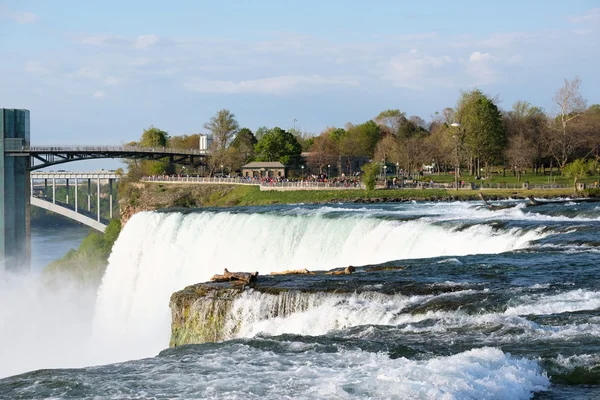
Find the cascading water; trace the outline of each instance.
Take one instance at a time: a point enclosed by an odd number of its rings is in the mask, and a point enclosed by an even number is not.
[[[118,346],[124,359],[151,355],[161,350],[169,342],[170,328],[170,313],[167,303],[171,294],[189,284],[208,280],[214,273],[222,273],[223,269],[250,271],[257,271],[261,274],[288,269],[307,268],[311,270],[327,269],[349,265],[375,264],[393,260],[434,257],[447,255],[490,254],[520,249],[545,235],[535,230],[524,231],[519,228],[496,230],[489,225],[480,224],[458,229],[459,225],[441,225],[433,221],[381,219],[369,214],[353,214],[342,216],[331,216],[317,210],[297,215],[262,213],[205,212],[188,214],[151,212],[139,213],[129,221],[115,245],[98,296],[94,324],[95,340]]]
[[[61,292],[49,297],[42,288],[0,280],[0,307],[1,328],[0,375],[39,368],[86,367],[66,370],[51,369],[0,379],[0,398],[126,398],[180,396],[187,398],[301,398],[441,398],[528,399],[532,397],[578,400],[596,397],[600,381],[600,268],[597,263],[600,229],[600,208],[596,204],[572,203],[490,210],[473,203],[449,203],[305,206],[301,205],[183,213],[139,213],[129,221],[113,250],[108,268],[96,298],[93,323],[89,323],[79,292]],[[181,327],[181,344],[208,336],[185,336],[187,326],[205,328],[207,320],[220,330],[219,342],[167,349],[170,333],[169,296],[188,285],[204,281],[223,270],[267,272],[301,268],[314,270],[382,263],[405,268],[389,270],[360,268],[350,276],[264,277],[268,286],[261,292],[261,280],[252,288],[222,302],[219,316]],[[199,297],[181,315],[207,316],[212,304]],[[36,331],[51,332],[51,337],[28,346]],[[7,356],[26,361],[16,369],[2,358]],[[276,283],[285,281],[288,286],[277,289]],[[70,355],[53,361],[63,351]],[[88,367],[117,361],[124,363]]]

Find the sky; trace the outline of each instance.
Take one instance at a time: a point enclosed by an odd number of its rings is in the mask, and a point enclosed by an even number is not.
[[[600,0],[467,1],[352,1],[348,0],[160,1],[0,0],[0,107],[29,109],[31,113],[31,140],[33,145],[117,145],[139,139],[144,129],[153,125],[174,135],[204,133],[203,124],[220,109],[227,108],[234,112],[241,126],[255,130],[261,126],[291,128],[294,123],[299,130],[318,135],[326,127],[365,122],[386,109],[395,109],[429,120],[435,112],[455,105],[461,91],[477,88],[498,99],[500,107],[508,110],[516,100],[524,100],[553,113],[552,97],[565,79],[582,78],[581,91],[589,104],[600,103]]]

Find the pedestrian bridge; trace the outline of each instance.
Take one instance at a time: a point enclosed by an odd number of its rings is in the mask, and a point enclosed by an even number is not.
[[[112,171],[86,172],[43,172],[31,172],[30,177],[30,183],[31,193],[30,204],[66,217],[88,226],[103,233],[109,221],[113,217],[114,209],[114,182],[119,180],[120,176]],[[102,209],[108,207],[108,219],[102,216]],[[57,189],[63,197],[59,199],[57,193]]]

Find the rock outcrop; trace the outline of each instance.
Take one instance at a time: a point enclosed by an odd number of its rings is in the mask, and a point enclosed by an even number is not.
[[[172,294],[170,301],[172,317],[172,330],[170,346],[174,347],[187,344],[215,342],[233,338],[240,328],[240,321],[245,319],[243,308],[234,309],[234,303],[248,292],[263,299],[268,298],[269,305],[263,311],[269,315],[250,316],[254,318],[267,318],[284,317],[294,312],[300,312],[331,295],[341,296],[373,290],[373,285],[380,283],[378,291],[385,293],[396,293],[392,274],[401,271],[403,267],[386,265],[382,266],[357,268],[350,266],[330,271],[289,270],[262,277],[255,273],[231,272],[226,269],[223,274],[214,275],[212,281],[188,286],[182,290]],[[360,279],[366,274],[370,276],[366,279]]]

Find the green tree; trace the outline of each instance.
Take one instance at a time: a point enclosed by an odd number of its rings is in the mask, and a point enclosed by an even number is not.
[[[365,186],[367,191],[371,191],[371,190],[375,189],[376,184],[377,176],[379,172],[380,168],[379,164],[375,162],[371,162],[362,166],[363,175],[362,176],[362,181]]]
[[[174,166],[165,160],[154,161],[150,160],[128,160],[128,175],[130,179],[136,180],[143,176],[169,174],[174,173]],[[153,126],[143,131],[140,141],[128,143],[129,146],[137,146],[153,148],[157,149],[158,148],[168,147],[170,143],[170,138],[167,132]]]
[[[169,136],[167,132],[153,126],[152,126],[144,131],[140,140],[139,145],[143,147],[150,147],[154,148],[167,147],[169,143]]]
[[[257,141],[251,130],[247,128],[243,128],[239,130],[228,151],[228,158],[231,165],[232,169],[236,170],[240,169],[243,165],[252,160],[254,156],[254,146],[256,145]]]
[[[225,151],[232,137],[234,137],[240,127],[233,113],[227,109],[221,109],[207,122],[204,124],[204,128],[211,132],[213,137],[213,142],[216,151]]]
[[[382,136],[382,132],[379,126],[375,122],[370,120],[362,124],[354,126],[350,126],[346,133],[340,140],[340,155],[359,156],[372,156],[378,141],[379,141]]]
[[[199,149],[200,135],[198,134],[194,134],[188,135],[184,134],[179,136],[172,136],[169,141],[170,147],[176,149]]]
[[[477,175],[479,175],[481,161],[486,166],[486,175],[489,175],[489,166],[490,162],[499,161],[502,157],[503,152],[506,141],[506,137],[501,114],[494,101],[477,89],[469,92],[463,92],[459,100],[457,108],[456,117],[461,125],[461,129],[464,133],[464,144],[474,161],[473,165],[477,171]]]
[[[574,186],[576,186],[578,180],[582,179],[589,175],[593,173],[595,168],[595,164],[594,160],[587,161],[583,159],[578,159],[565,165],[563,169],[563,175],[569,179],[573,178],[574,182]]]
[[[256,161],[278,161],[287,166],[294,166],[299,164],[302,150],[301,145],[293,134],[278,127],[276,127],[267,131],[258,142],[255,146]]]

